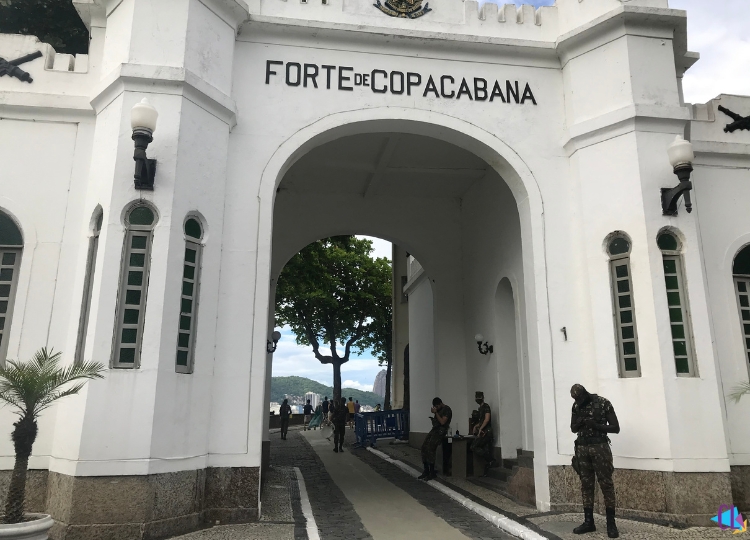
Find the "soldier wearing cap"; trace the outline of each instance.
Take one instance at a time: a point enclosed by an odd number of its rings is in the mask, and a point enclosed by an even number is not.
[[[575,454],[572,464],[580,478],[585,519],[584,523],[574,529],[574,534],[582,534],[596,531],[593,515],[595,484],[597,478],[604,498],[606,510],[608,538],[620,537],[615,522],[615,492],[612,477],[614,470],[612,453],[609,444],[608,433],[619,433],[620,426],[612,404],[606,399],[595,394],[590,394],[581,384],[574,384],[571,389],[571,396],[575,401],[572,408],[571,431],[578,434],[575,444]]]
[[[479,405],[478,416],[478,422],[474,429],[474,434],[477,438],[472,442],[471,449],[474,454],[482,459],[485,463],[485,468],[483,476],[487,476],[489,469],[496,463],[492,456],[493,439],[491,419],[491,410],[489,405],[484,402],[484,393],[478,390],[475,394],[475,402]]]

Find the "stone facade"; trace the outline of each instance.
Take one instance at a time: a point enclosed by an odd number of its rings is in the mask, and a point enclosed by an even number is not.
[[[29,470],[26,505],[27,511],[49,513],[56,522],[50,534],[53,540],[155,540],[195,530],[204,524],[223,523],[243,523],[258,520],[258,506],[259,470],[255,468],[211,468],[204,470],[137,476],[77,477],[37,470]],[[11,471],[1,471],[0,476],[0,492],[4,498]]]
[[[715,516],[720,505],[730,503],[732,499],[732,487],[729,473],[682,473],[625,469],[615,469],[614,478],[617,504],[617,512],[621,515],[680,525],[701,526],[711,526],[710,518]],[[551,509],[559,511],[582,511],[579,475],[569,466],[550,467],[550,479]],[[604,513],[603,501],[601,491],[597,483],[595,499],[595,512]]]

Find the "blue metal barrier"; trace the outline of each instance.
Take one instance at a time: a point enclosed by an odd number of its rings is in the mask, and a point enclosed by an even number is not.
[[[368,442],[371,446],[375,446],[376,440],[383,438],[393,438],[400,439],[409,433],[409,412],[402,409],[394,410],[356,414],[355,419],[355,431],[357,444],[364,447]]]

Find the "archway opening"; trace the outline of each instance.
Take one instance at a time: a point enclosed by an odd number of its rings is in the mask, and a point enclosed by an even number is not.
[[[336,235],[362,234],[392,241],[405,259],[400,269],[394,256],[394,303],[403,296],[408,320],[407,337],[398,343],[402,364],[394,364],[394,384],[403,379],[403,350],[409,345],[409,407],[412,414],[410,444],[418,447],[431,427],[428,418],[433,396],[440,396],[454,411],[450,430],[466,433],[475,390],[494,396],[489,403],[496,415],[500,414],[496,383],[498,376],[497,348],[493,355],[481,355],[473,338],[478,331],[496,339],[496,293],[499,280],[510,277],[521,300],[524,293],[524,270],[519,205],[528,203],[518,199],[520,191],[517,174],[510,184],[498,173],[499,163],[491,164],[465,147],[419,133],[412,124],[409,129],[349,134],[320,144],[300,156],[289,166],[277,187],[274,206],[271,275],[272,285],[288,260],[311,241]],[[526,336],[524,302],[519,301],[515,310],[518,336]],[[517,447],[531,450],[531,437],[521,436]],[[402,128],[410,124],[399,121],[391,125]],[[269,322],[273,322],[273,305],[269,305]],[[531,397],[524,395],[513,398],[518,402]]]

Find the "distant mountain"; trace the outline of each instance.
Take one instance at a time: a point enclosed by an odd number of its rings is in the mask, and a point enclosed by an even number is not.
[[[376,375],[373,386],[373,392],[378,395],[384,398],[386,391],[386,377],[387,373],[385,369],[383,369]]]
[[[321,383],[307,378],[295,376],[287,377],[272,377],[271,386],[271,394],[270,401],[280,403],[284,398],[285,394],[299,396],[303,396],[308,392],[318,393],[322,397],[327,396],[331,398],[333,394],[333,389]],[[359,400],[361,405],[368,405],[373,407],[377,404],[383,404],[383,398],[372,392],[343,388],[342,391],[342,397],[351,397],[355,400]]]

